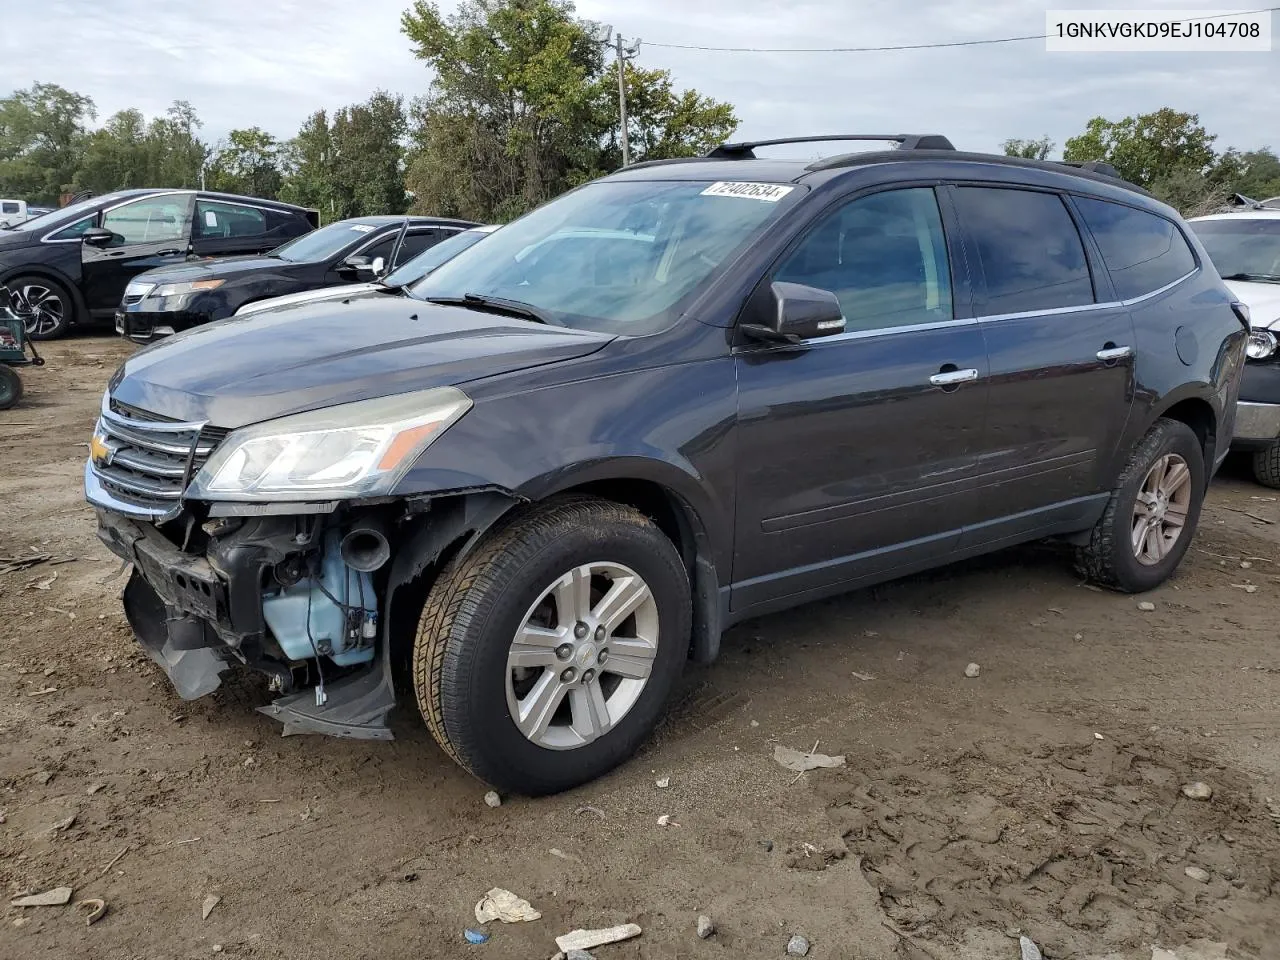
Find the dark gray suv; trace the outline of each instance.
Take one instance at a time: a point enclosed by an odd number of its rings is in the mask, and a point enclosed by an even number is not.
[[[538,795],[594,778],[628,757],[655,724],[686,659],[713,660],[723,630],[744,619],[1032,539],[1062,536],[1078,546],[1080,568],[1094,581],[1125,592],[1151,589],[1172,574],[1192,539],[1207,481],[1227,451],[1246,340],[1244,315],[1177,214],[1106,170],[956,152],[943,137],[848,138],[897,140],[898,149],[802,162],[755,159],[756,144],[724,145],[703,159],[635,165],[555,199],[444,265],[407,297],[320,303],[206,325],[136,354],[111,378],[84,475],[105,543],[134,566],[124,603],[137,637],[186,698],[211,692],[230,668],[260,671],[278,696],[262,708],[291,731],[386,739],[397,688],[411,690],[434,737],[466,769],[500,787]]]

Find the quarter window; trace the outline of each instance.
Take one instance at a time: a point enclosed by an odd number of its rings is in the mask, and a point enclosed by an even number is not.
[[[848,331],[867,330],[948,320],[953,317],[952,294],[946,244],[936,198],[931,188],[914,188],[882,192],[856,199],[823,218],[775,272],[773,280],[803,284],[830,291],[839,299]]]
[[[75,240],[80,238],[89,229],[94,225],[95,216],[90,215],[60,230],[48,237],[49,241]]]
[[[189,195],[167,195],[140,200],[117,207],[104,213],[103,228],[117,235],[122,243],[140,243],[182,239],[186,236],[190,200]]]
[[[1075,201],[1088,228],[1095,238],[1119,298],[1125,300],[1151,293],[1187,275],[1195,269],[1196,261],[1183,235],[1176,225],[1163,217],[1119,204],[1078,196]]]
[[[266,218],[262,211],[251,207],[206,200],[197,200],[193,237],[201,239],[225,239],[261,236],[266,233]]]
[[[960,187],[956,191],[957,208],[976,249],[986,283],[986,300],[978,315],[993,315],[1056,309],[1094,303],[1094,291],[1082,241],[1064,202],[1057,194],[1001,188]]]

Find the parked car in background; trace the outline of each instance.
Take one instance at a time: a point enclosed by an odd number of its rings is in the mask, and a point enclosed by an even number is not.
[[[1189,221],[1221,276],[1236,297],[1249,308],[1251,329],[1232,442],[1233,448],[1251,453],[1253,474],[1259,483],[1280,490],[1280,293],[1280,209],[1265,201],[1238,211],[1201,217]]]
[[[6,229],[19,223],[25,222],[29,217],[33,216],[25,201],[13,199],[0,199],[0,229]]]
[[[281,307],[387,294],[401,294],[409,292],[411,288],[436,268],[477,243],[497,229],[497,225],[483,225],[460,231],[432,246],[379,279],[370,282],[326,287],[250,302],[236,310],[234,316],[239,317],[258,314]]]
[[[432,246],[477,224],[455,219],[418,216],[373,216],[341,220],[256,257],[179,264],[149,271],[130,282],[116,315],[116,331],[140,344],[231,315],[245,304],[278,296],[357,281],[371,282]]]
[[[33,339],[46,340],[64,335],[72,325],[111,319],[131,278],[162,264],[185,262],[190,256],[217,257],[266,251],[314,229],[319,219],[316,211],[284,203],[205,191],[136,189],[89,198],[0,231],[0,279],[14,294],[16,308],[26,319],[27,332]]]
[[[1191,544],[1208,480],[1227,452],[1247,337],[1242,311],[1177,213],[1109,170],[955,151],[943,137],[914,136],[896,150],[834,155],[815,162],[756,159],[756,143],[724,145],[703,159],[639,163],[558,197],[437,268],[404,297],[323,302],[194,330],[128,358],[106,392],[83,476],[104,543],[133,566],[123,603],[136,637],[185,698],[211,693],[228,669],[261,671],[279,697],[261,709],[293,731],[388,740],[397,676],[411,686],[426,726],[451,757],[498,788],[540,795],[596,778],[634,752],[657,722],[687,659],[714,660],[723,629],[749,618],[1023,542],[1057,536],[1076,545],[1083,575],[1116,591],[1149,591],[1170,577]]]

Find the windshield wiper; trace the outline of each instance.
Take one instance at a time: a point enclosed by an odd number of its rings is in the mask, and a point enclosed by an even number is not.
[[[1240,272],[1221,276],[1223,280],[1241,281],[1248,282],[1265,282],[1280,283],[1280,275],[1260,273],[1250,273]]]
[[[466,293],[460,297],[426,297],[427,302],[438,304],[482,309],[530,320],[548,325],[563,326],[561,322],[536,306],[521,301],[474,293]]]

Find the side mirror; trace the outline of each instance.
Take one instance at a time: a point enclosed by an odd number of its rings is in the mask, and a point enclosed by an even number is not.
[[[116,236],[111,230],[94,227],[86,230],[82,235],[82,242],[87,245],[98,247],[104,247],[111,243]]]
[[[340,271],[347,273],[353,273],[359,276],[375,277],[379,274],[378,267],[383,258],[376,258],[371,262],[368,257],[361,255],[347,257],[341,264]]]
[[[845,321],[838,298],[829,291],[801,284],[777,281],[771,285],[775,308],[767,324],[744,324],[742,330],[755,339],[792,344],[845,332]]]
[[[382,276],[386,268],[386,262],[384,257],[375,257],[370,265],[370,269],[375,277],[379,277]]]

